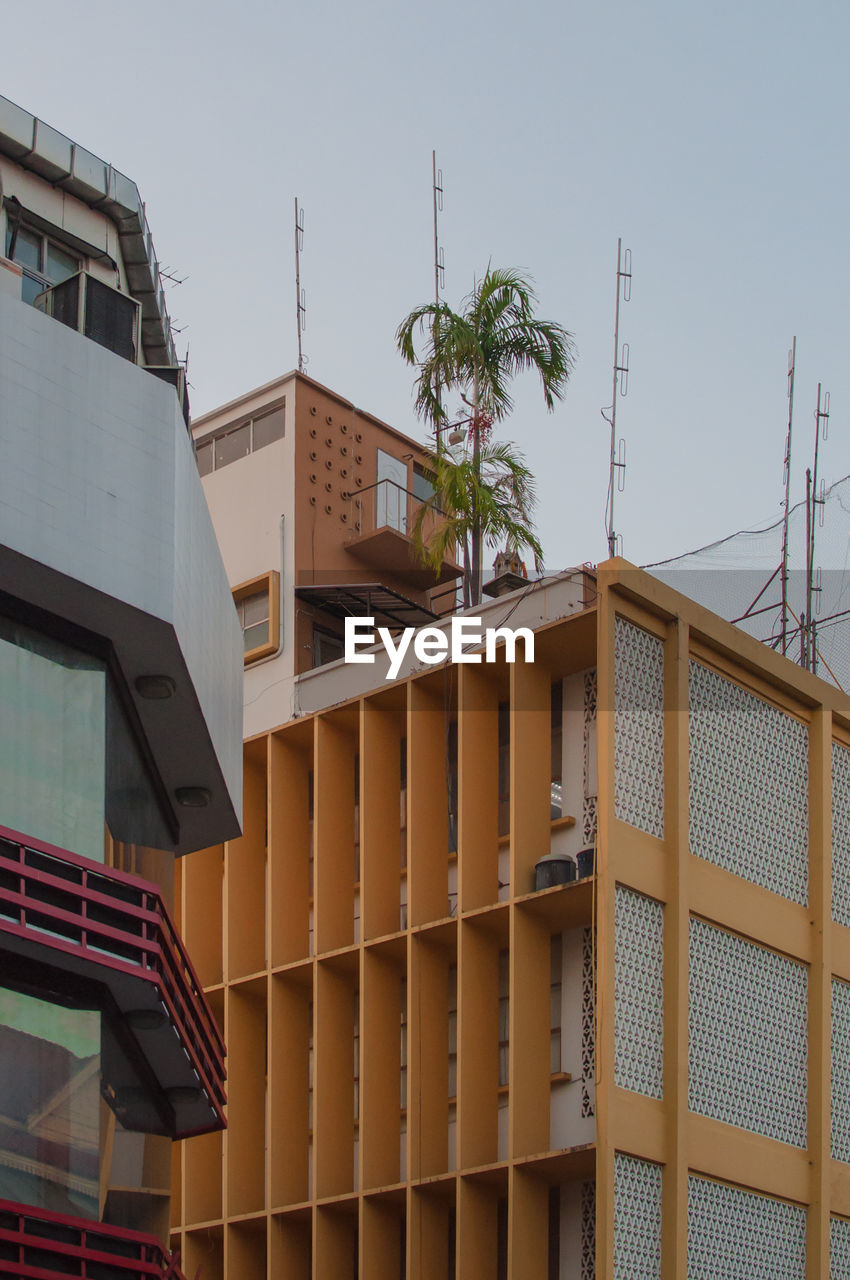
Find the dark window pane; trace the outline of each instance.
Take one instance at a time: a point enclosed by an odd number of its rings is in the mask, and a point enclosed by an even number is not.
[[[15,244],[14,260],[23,267],[28,267],[35,271],[42,271],[42,237],[19,226]],[[8,252],[11,242],[11,230],[7,228],[7,235],[6,252]]]
[[[253,451],[261,448],[283,437],[285,416],[284,406],[279,407],[271,412],[254,419],[253,426]]]
[[[210,474],[213,469],[213,441],[208,441],[196,447],[196,461],[199,474],[203,476]]]
[[[48,242],[45,273],[53,283],[61,282],[79,270],[79,263],[78,259],[52,243]]]
[[[313,636],[314,660],[314,668],[343,658],[343,642],[341,637],[314,628]]]
[[[413,470],[413,492],[416,497],[423,501],[427,501],[433,495],[433,485],[430,478],[420,464],[415,463]]]
[[[269,639],[269,626],[268,619],[255,625],[245,627],[243,634],[244,640],[244,652],[248,652],[260,646],[268,643]]]
[[[31,275],[25,271],[23,275],[22,284],[22,300],[29,305],[33,304],[37,296],[45,290],[48,286],[46,282],[38,278]]]
[[[247,455],[250,451],[250,424],[246,424],[220,437],[215,440],[215,465],[217,469]]]
[[[4,825],[97,861],[103,861],[104,854],[106,723],[106,664],[9,619],[0,619],[0,705],[3,714],[0,735],[0,811]]]

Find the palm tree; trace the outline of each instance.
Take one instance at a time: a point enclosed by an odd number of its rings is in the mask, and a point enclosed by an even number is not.
[[[572,335],[558,324],[537,319],[533,313],[536,296],[530,279],[515,270],[489,269],[464,300],[459,314],[443,303],[432,302],[415,308],[399,326],[396,336],[399,351],[408,363],[418,365],[420,371],[416,386],[416,411],[433,423],[437,440],[436,458],[441,456],[440,429],[447,421],[439,390],[457,389],[470,412],[473,484],[461,487],[471,508],[453,513],[464,517],[469,526],[469,595],[472,606],[481,600],[481,550],[486,528],[485,517],[493,514],[482,484],[481,447],[491,424],[505,418],[513,408],[509,385],[517,374],[529,370],[539,373],[547,409],[552,410],[556,399],[562,398],[576,357]],[[417,359],[414,336],[418,329],[427,342],[422,360]]]
[[[480,603],[480,594],[473,600],[474,579],[471,558],[473,536],[477,533],[484,545],[493,548],[505,546],[507,550],[519,553],[525,546],[532,552],[536,570],[542,565],[542,549],[530,523],[535,500],[533,478],[521,454],[514,452],[512,445],[484,439],[475,460],[462,448],[445,448],[430,454],[429,461],[433,492],[417,514],[411,533],[424,562],[438,573],[444,560],[453,554],[460,556],[464,570],[464,607]]]

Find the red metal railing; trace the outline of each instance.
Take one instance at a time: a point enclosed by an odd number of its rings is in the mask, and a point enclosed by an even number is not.
[[[118,1227],[66,1216],[0,1199],[0,1275],[13,1276],[23,1280],[54,1280],[59,1277],[83,1280],[105,1274],[123,1280],[186,1280],[179,1266],[179,1255],[168,1253],[153,1236]]]
[[[152,983],[214,1109],[223,1125],[225,1045],[197,977],[156,885],[0,826],[0,945],[4,934],[37,940],[49,948],[90,962]]]

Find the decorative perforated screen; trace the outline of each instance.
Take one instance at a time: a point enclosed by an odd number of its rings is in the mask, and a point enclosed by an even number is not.
[[[595,1280],[596,1270],[596,1243],[595,1220],[596,1198],[595,1193],[596,1185],[594,1180],[588,1180],[582,1183],[581,1192],[581,1257],[580,1280]]]
[[[806,1269],[806,1211],[803,1207],[692,1175],[688,1178],[688,1280],[804,1280]]]
[[[615,1083],[620,1087],[660,1099],[663,1091],[663,905],[617,884],[615,892]]]
[[[614,1280],[660,1280],[661,1272],[662,1185],[662,1166],[617,1152],[615,1156],[614,1181]]]
[[[690,664],[690,851],[698,856],[790,900],[804,905],[808,904],[808,736],[806,727],[788,714],[693,660]]]
[[[805,966],[692,917],[690,924],[689,1016],[689,1108],[700,1114],[803,1148],[807,1145],[807,1049],[808,971]]]
[[[832,866],[832,916],[835,921],[845,926],[850,926],[850,750],[836,742],[832,745],[832,779],[833,801],[832,835],[833,843]]]
[[[850,1164],[850,985],[833,978],[831,999],[832,1013],[831,1070],[831,1154],[834,1159]]]
[[[582,933],[582,960],[581,1055],[582,1078],[581,1083],[581,1115],[583,1119],[595,1116],[594,1091],[595,1059],[595,1007],[593,935],[591,927],[585,927]]]
[[[850,1280],[850,1223],[847,1219],[831,1216],[830,1221],[830,1280]]]
[[[661,640],[617,615],[615,619],[615,797],[615,817],[659,838],[664,837],[664,646]]]
[[[593,727],[597,721],[598,703],[598,680],[596,667],[584,674],[583,720],[583,796],[582,833],[583,843],[588,846],[594,843],[597,833],[598,799],[590,780],[596,773],[596,762],[592,757],[596,750],[596,741]]]

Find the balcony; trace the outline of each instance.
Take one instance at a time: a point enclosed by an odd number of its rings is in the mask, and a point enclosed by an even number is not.
[[[0,827],[0,950],[7,973],[15,966],[43,965],[109,992],[106,1004],[117,1010],[122,1038],[134,1060],[142,1059],[151,1077],[152,1093],[159,1093],[157,1115],[170,1118],[156,1127],[150,1116],[154,1109],[139,1096],[136,1127],[178,1138],[224,1128],[225,1046],[184,946],[171,921],[157,886],[121,871],[97,865],[84,858]]]
[[[103,1276],[115,1280],[185,1280],[177,1255],[168,1254],[153,1236],[99,1223],[52,1213],[0,1199],[0,1275],[45,1280],[55,1277],[83,1280],[87,1277]]]
[[[420,512],[425,505],[424,501],[408,490],[385,478],[350,495],[349,525],[353,531],[345,547],[356,558],[387,573],[416,583],[419,590],[458,579],[463,570],[452,560],[445,557],[436,578],[433,570],[424,567],[417,553],[412,534]],[[440,513],[434,512],[426,516],[423,527],[423,534],[426,540],[441,518]]]

